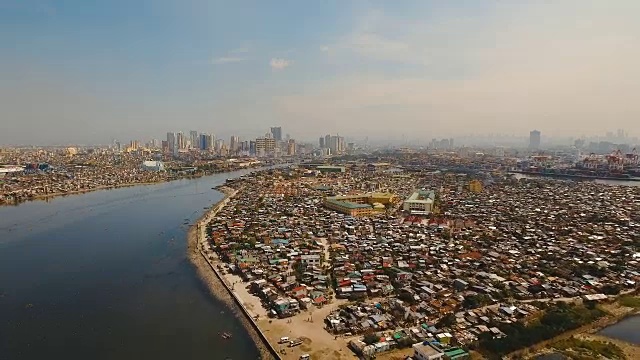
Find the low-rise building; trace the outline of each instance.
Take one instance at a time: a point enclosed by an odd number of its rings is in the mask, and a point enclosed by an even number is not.
[[[418,343],[413,345],[414,353],[414,358],[418,360],[433,360],[442,359],[445,353],[440,350],[434,346],[427,342]]]
[[[435,192],[429,191],[420,190],[415,192],[408,198],[403,202],[403,210],[410,212],[411,214],[422,215],[428,214],[433,211],[433,207],[435,196]]]

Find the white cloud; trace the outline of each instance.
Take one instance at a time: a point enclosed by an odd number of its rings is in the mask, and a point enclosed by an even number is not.
[[[242,57],[237,57],[228,56],[224,57],[220,57],[213,59],[212,63],[217,65],[222,64],[235,63],[242,62],[246,60],[246,58]]]
[[[389,17],[377,12],[356,21],[352,31],[339,38],[330,46],[338,64],[365,64],[366,71],[355,70],[348,75],[334,74],[316,82],[303,84],[304,90],[274,98],[275,106],[282,116],[319,121],[330,119],[351,119],[339,122],[340,131],[356,131],[366,121],[368,131],[385,133],[402,127],[426,133],[456,134],[463,131],[521,133],[537,127],[548,133],[578,135],[585,131],[598,134],[608,128],[634,128],[634,119],[640,118],[640,103],[634,99],[640,91],[640,46],[640,25],[634,17],[640,2],[620,2],[615,4],[597,2],[573,3],[533,3],[526,5],[498,4],[482,16],[447,15],[419,21]]]
[[[330,49],[330,47],[328,46],[321,46],[320,49],[322,52],[328,52]]]
[[[270,61],[270,65],[273,70],[282,70],[290,66],[293,62],[293,61],[282,58],[272,58]]]

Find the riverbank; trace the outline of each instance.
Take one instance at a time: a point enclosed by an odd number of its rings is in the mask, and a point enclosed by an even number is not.
[[[598,305],[608,314],[594,322],[581,327],[561,334],[555,337],[527,348],[509,354],[504,358],[511,359],[519,358],[534,359],[541,354],[554,352],[553,345],[560,341],[574,337],[578,339],[591,340],[610,342],[618,346],[624,352],[628,359],[636,359],[635,355],[640,354],[640,346],[620,340],[597,334],[600,330],[618,323],[629,317],[640,315],[639,309],[623,306],[617,301],[610,303],[606,303]]]
[[[70,190],[79,185],[50,183],[44,184],[33,184],[23,188],[11,191],[3,192],[2,188],[0,187],[0,206],[15,206],[27,202],[38,200],[45,200],[63,196],[88,193],[95,191],[158,184],[171,182],[177,180],[190,179],[194,179],[206,176],[248,169],[260,168],[259,164],[241,167],[230,167],[222,169],[200,171],[193,173],[176,173],[148,172],[143,178],[135,179],[119,179],[123,183],[104,185],[99,185],[105,181],[84,182],[82,185],[88,187],[76,190]],[[44,189],[53,189],[54,191],[48,192]],[[2,178],[0,178],[0,185],[2,184]],[[110,178],[106,174],[104,178]]]
[[[225,280],[216,268],[217,262],[216,254],[212,252],[206,244],[207,240],[206,233],[206,226],[213,217],[225,206],[229,199],[236,195],[238,191],[230,189],[222,186],[219,190],[226,196],[217,203],[208,211],[193,225],[190,228],[187,235],[187,248],[189,259],[196,268],[198,274],[201,279],[207,286],[211,294],[224,303],[241,322],[256,345],[260,353],[261,359],[279,359],[278,355],[263,335],[261,336],[260,331],[258,327],[247,310],[242,305],[241,300],[235,298],[232,289],[232,285],[225,283]]]
[[[313,308],[286,319],[270,319],[259,298],[252,294],[245,288],[246,284],[238,276],[218,270],[225,265],[209,247],[207,243],[206,226],[218,213],[241,189],[236,191],[223,187],[220,189],[226,197],[217,203],[193,225],[188,234],[189,257],[197,269],[199,276],[207,285],[212,295],[224,302],[242,322],[259,350],[263,359],[276,359],[291,360],[298,359],[302,354],[309,353],[313,359],[326,360],[344,360],[357,358],[347,347],[348,342],[351,338],[333,336],[324,329],[324,317],[348,301],[335,299],[320,308]],[[280,337],[298,338],[304,341],[302,345],[291,348],[284,344],[279,344]]]
[[[163,183],[168,182],[173,180],[167,180],[165,181],[144,182],[136,183],[128,183],[112,185],[107,185],[84,189],[72,191],[62,192],[56,192],[44,194],[40,194],[33,196],[22,198],[13,202],[14,203],[6,202],[0,202],[0,206],[15,206],[27,202],[41,200],[46,200],[51,199],[57,197],[62,197],[70,195],[74,195],[83,194],[96,191],[105,190],[109,190],[136,186],[151,185]]]

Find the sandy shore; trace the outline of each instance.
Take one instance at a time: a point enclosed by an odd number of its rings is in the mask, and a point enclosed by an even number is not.
[[[248,317],[251,314],[246,314],[243,310],[236,302],[230,290],[228,290],[232,287],[231,283],[224,284],[221,280],[223,275],[219,273],[216,268],[218,261],[217,256],[206,244],[206,225],[222,208],[227,203],[228,199],[234,196],[237,192],[231,190],[223,187],[221,190],[226,196],[216,204],[195,223],[189,230],[187,235],[188,245],[188,255],[190,260],[194,264],[201,279],[208,287],[212,295],[226,304],[233,313],[241,322],[256,345],[260,353],[261,359],[278,359],[277,355],[274,355],[268,343],[264,341]]]
[[[253,319],[258,316],[257,324],[269,342],[278,352],[280,357],[285,360],[296,360],[303,354],[309,354],[313,360],[335,360],[358,359],[347,346],[348,342],[358,336],[347,338],[341,336],[337,337],[324,330],[324,320],[328,314],[335,310],[341,305],[347,303],[347,300],[334,299],[331,303],[319,308],[313,306],[292,317],[284,319],[268,319],[267,310],[262,306],[260,298],[250,293],[246,287],[249,283],[243,283],[239,276],[231,274],[224,274],[224,279],[231,285],[233,293],[241,301],[243,306]],[[291,348],[284,344],[279,344],[280,337],[288,337],[291,339],[300,338],[304,341],[302,345]],[[325,247],[328,260],[328,242],[321,238],[321,242]]]
[[[259,349],[263,359],[275,359],[293,360],[298,359],[303,354],[310,354],[313,360],[335,360],[358,359],[348,348],[347,343],[353,338],[336,337],[327,332],[324,328],[324,318],[331,312],[347,301],[335,300],[331,303],[320,308],[314,307],[288,319],[270,319],[259,298],[249,293],[245,283],[236,275],[218,272],[218,265],[224,265],[209,247],[206,240],[206,225],[235,193],[231,189],[221,188],[226,196],[192,226],[188,234],[188,247],[189,257],[197,269],[199,276],[208,286],[212,295],[226,303],[233,312],[242,322]],[[300,338],[304,341],[302,345],[292,348],[284,344],[278,344],[280,338],[285,336],[291,339]]]

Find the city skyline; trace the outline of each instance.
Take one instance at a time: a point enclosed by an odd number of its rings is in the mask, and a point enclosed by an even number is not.
[[[112,139],[159,138],[172,128],[201,129],[229,140],[229,136],[254,137],[276,124],[297,139],[315,143],[322,133],[367,137],[372,140],[401,139],[403,134],[422,134],[426,139],[495,134],[525,136],[533,129],[540,130],[545,138],[592,136],[623,128],[633,133],[640,106],[633,97],[640,89],[640,73],[635,64],[640,58],[637,42],[640,26],[634,19],[640,4],[635,1],[538,3],[469,2],[462,5],[414,1],[400,2],[330,2],[281,6],[254,1],[243,4],[158,1],[151,7],[119,1],[102,4],[48,1],[29,3],[10,1],[0,5],[0,43],[13,50],[0,60],[0,99],[5,127],[0,134],[0,144],[30,144],[109,143]]]

